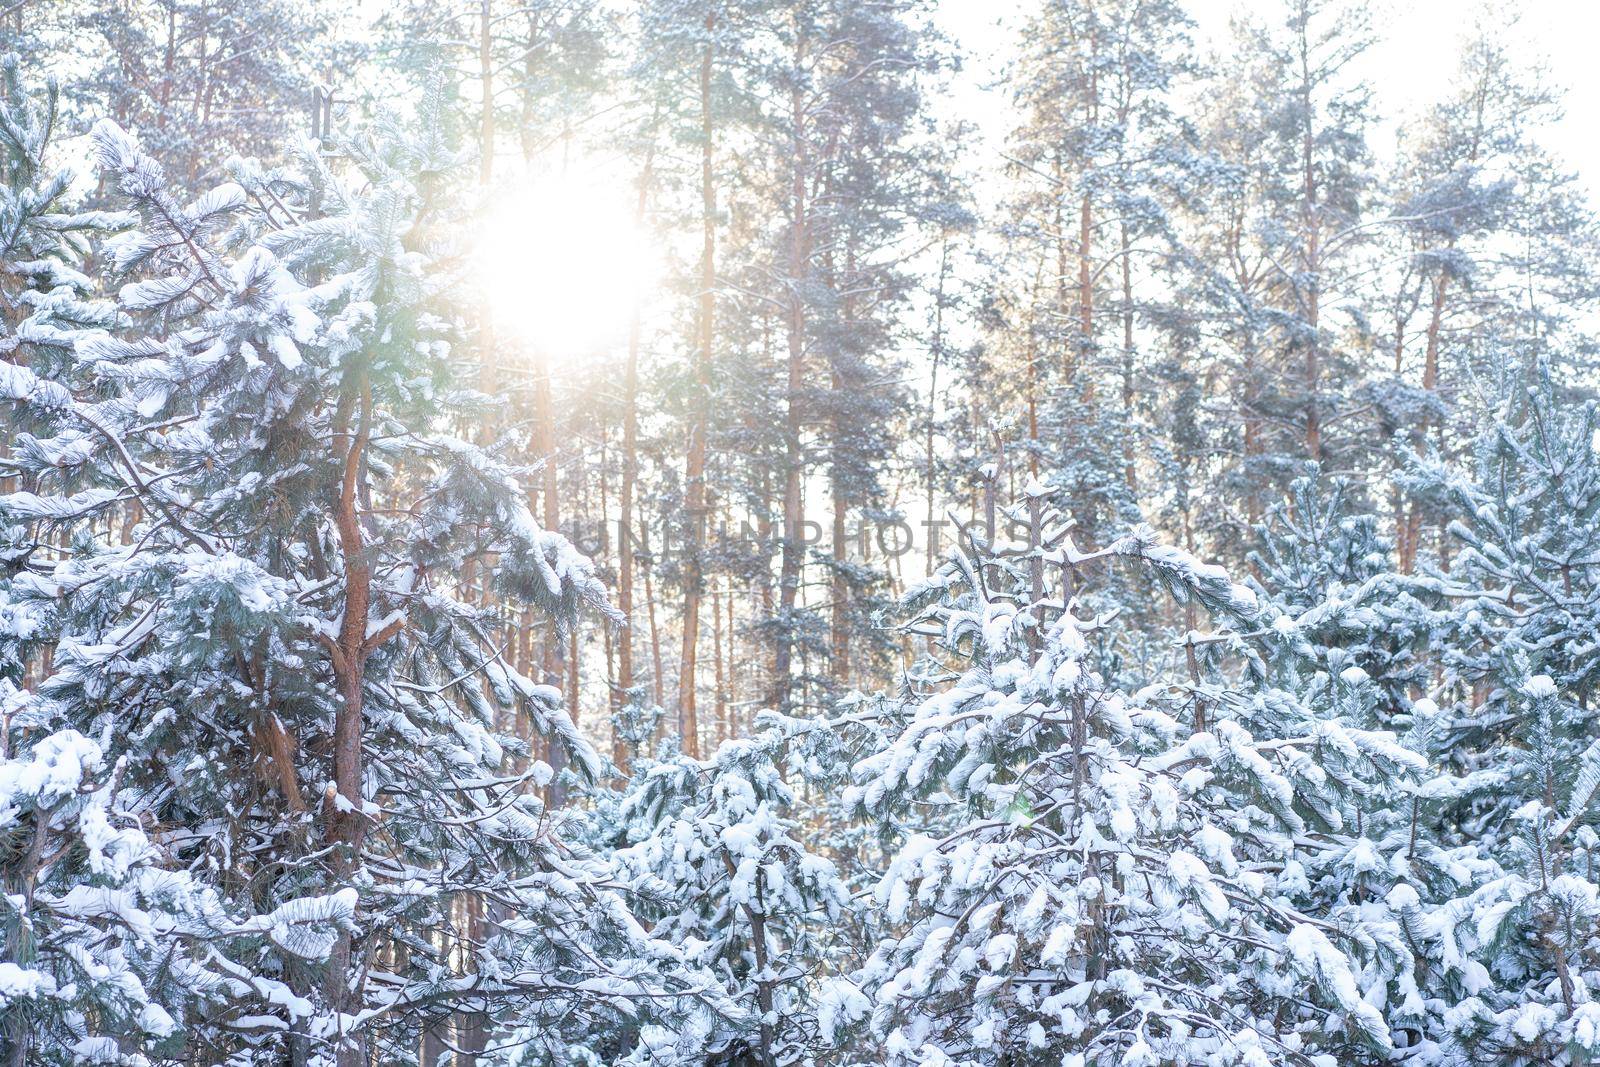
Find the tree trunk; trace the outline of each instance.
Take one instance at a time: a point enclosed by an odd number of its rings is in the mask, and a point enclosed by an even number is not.
[[[1432,393],[1438,386],[1440,341],[1449,276],[1441,272],[1435,283],[1429,322],[1426,333],[1425,360],[1421,385],[1424,391]],[[1420,540],[1420,530],[1422,518],[1420,504],[1412,502],[1398,544],[1401,572],[1407,574],[1413,573]],[[1426,438],[1432,423],[1431,417],[1424,413],[1419,430],[1419,438]],[[1423,440],[1418,440],[1418,451],[1424,448]]]
[[[518,135],[524,163],[531,163],[536,155],[538,142],[534,135],[534,123],[535,105],[539,102],[541,94],[537,90],[538,59],[545,52],[541,46],[539,13],[535,5],[528,5],[526,10],[527,32],[524,38],[523,83],[520,90],[521,102]]]
[[[448,1020],[439,1020],[430,1025],[423,1033],[421,1038],[420,1059],[420,1067],[440,1067],[440,1058],[448,1055],[451,1039]]]
[[[1077,353],[1078,371],[1082,378],[1078,391],[1086,405],[1095,399],[1095,378],[1092,358],[1094,354],[1093,231],[1094,220],[1092,199],[1088,190],[1087,175],[1082,175],[1085,186],[1080,196],[1078,230],[1078,291],[1077,296],[1080,339]],[[1090,71],[1085,108],[1087,124],[1092,128],[1098,123],[1099,96],[1098,29],[1092,3],[1089,10],[1088,62]]]
[[[636,685],[633,654],[634,600],[634,500],[638,469],[637,451],[639,363],[642,329],[641,296],[635,293],[631,312],[624,386],[623,453],[618,525],[618,607],[623,619],[623,628],[619,636],[617,686],[612,695],[613,714],[633,698],[632,689]],[[635,215],[636,226],[643,226],[652,172],[653,150],[647,158],[640,176]],[[622,775],[629,773],[629,755],[626,741],[614,723],[612,743],[613,761]]]
[[[1078,296],[1079,340],[1076,371],[1083,381],[1077,385],[1085,402],[1093,401],[1095,392],[1091,361],[1094,344],[1094,324],[1092,252],[1092,233],[1093,219],[1091,198],[1086,194],[1081,199],[1079,215],[1078,266]]]
[[[1035,280],[1033,301],[1030,307],[1027,345],[1026,396],[1028,435],[1028,454],[1030,474],[1037,476],[1039,472],[1039,461],[1040,440],[1038,414],[1038,404],[1040,388],[1039,373],[1039,356],[1037,320],[1045,260],[1042,255]],[[1069,366],[1064,384],[1070,387],[1072,370]],[[975,417],[975,425],[981,425],[981,421]]]
[[[646,606],[650,632],[653,674],[652,682],[654,703],[658,708],[662,706],[664,699],[663,661],[652,575],[654,566],[648,565],[644,568],[644,579],[646,598]]]
[[[610,424],[604,420],[600,427],[600,452],[598,468],[598,558],[609,560],[611,552],[610,535],[610,483],[611,473],[609,447]],[[617,670],[616,654],[617,638],[626,635],[625,629],[606,624],[600,627],[603,641],[604,677],[606,684],[606,713],[613,718],[621,704]]]
[[[924,527],[925,545],[925,576],[932,577],[939,546],[935,539],[935,426],[937,421],[939,372],[944,346],[944,324],[943,317],[946,288],[949,272],[950,241],[947,234],[941,244],[940,263],[935,291],[934,326],[931,348],[930,385],[924,447],[924,485],[926,500]]]
[[[833,457],[831,474],[832,516],[831,546],[833,569],[830,584],[830,678],[841,687],[848,684],[850,668],[850,624],[848,608],[853,590],[846,569],[849,561],[848,540],[848,517],[851,505],[846,464],[848,456],[844,443],[851,430],[843,414],[843,398],[854,386],[835,358],[830,384],[835,397],[830,427]],[[854,324],[854,298],[848,295],[844,298],[842,319],[845,337],[850,338]],[[846,267],[843,281],[847,289],[856,283],[855,252],[851,249],[846,252]]]
[[[464,1008],[456,1013],[455,1026],[457,1044],[456,1067],[477,1067],[480,1057],[488,1047],[489,1031],[489,1017],[483,1009],[483,1001],[464,1001]],[[465,954],[470,958],[476,959],[475,948],[486,940],[486,925],[482,898],[477,893],[463,893],[458,896],[457,906],[461,928],[465,930]]]
[[[1124,222],[1120,227],[1123,340],[1122,367],[1122,413],[1123,417],[1125,485],[1130,495],[1137,495],[1137,474],[1135,462],[1134,411],[1134,309],[1131,273],[1131,250],[1128,226]]]
[[[703,562],[706,509],[705,468],[710,397],[713,331],[715,268],[715,192],[713,182],[713,158],[714,148],[711,97],[714,50],[711,36],[715,28],[714,14],[708,14],[705,21],[707,38],[699,69],[699,95],[701,134],[702,245],[694,386],[695,392],[686,470],[686,525],[684,610],[679,685],[678,721],[684,752],[695,759],[700,755],[696,684],[700,612],[704,581]]]
[[[328,644],[341,701],[335,716],[332,751],[333,779],[331,794],[326,799],[327,839],[332,847],[330,893],[349,887],[359,866],[365,831],[363,788],[363,744],[364,670],[368,655],[387,634],[367,635],[372,594],[371,575],[360,517],[365,471],[364,454],[370,432],[372,399],[367,372],[363,366],[347,372],[334,421],[335,447],[344,446],[339,458],[342,474],[334,510],[334,521],[343,561],[343,616],[337,637]],[[361,996],[355,986],[352,934],[341,929],[329,957],[326,994],[330,1006],[335,1012],[352,1013]],[[359,1067],[366,1059],[365,1041],[358,1035],[341,1040],[336,1049],[337,1067]]]
[[[1321,372],[1320,349],[1320,227],[1314,159],[1314,136],[1311,92],[1312,76],[1304,18],[1300,23],[1300,54],[1302,69],[1302,121],[1304,125],[1302,136],[1302,236],[1306,243],[1305,265],[1310,280],[1305,299],[1307,339],[1304,366],[1305,416],[1304,439],[1308,458],[1319,462],[1322,454],[1322,416],[1319,397]]]
[[[715,717],[713,736],[718,744],[732,735],[727,722],[727,695],[723,646],[722,598],[719,587],[714,581],[712,587],[713,637],[713,656],[715,695]]]
[[[575,725],[579,725],[581,718],[581,666],[579,632],[580,627],[575,623],[567,635],[567,701],[570,713]]]
[[[479,181],[487,186],[492,177],[495,138],[492,37],[492,0],[480,0],[478,56],[481,95],[480,102],[481,109],[479,138],[480,152]]]
[[[726,622],[725,629],[727,644],[727,649],[725,658],[727,679],[728,705],[727,713],[730,719],[730,735],[734,734],[734,728],[737,724],[732,721],[736,716],[736,705],[733,698],[737,691],[738,679],[735,638],[735,600],[733,582],[731,576],[728,581],[726,602]]]
[[[842,474],[836,468],[832,480],[833,509],[831,538],[833,569],[831,581],[830,630],[830,676],[840,687],[847,684],[849,676],[849,646],[850,632],[848,606],[851,596],[851,585],[845,572],[848,562],[848,516],[850,505]],[[834,431],[836,435],[843,429],[836,424]]]
[[[558,458],[555,437],[555,416],[549,360],[541,354],[534,360],[534,450],[542,465],[542,526],[550,532],[560,532]],[[544,629],[542,656],[542,681],[559,689],[565,688],[565,669],[562,637],[556,620],[551,619]],[[544,758],[556,776],[547,790],[547,801],[551,807],[560,807],[566,797],[558,776],[565,765],[566,755],[564,748],[552,738],[540,739]],[[568,710],[576,717],[577,710],[574,706]]]
[[[805,550],[803,531],[801,412],[805,349],[806,308],[800,291],[809,260],[806,180],[808,172],[804,101],[800,88],[791,90],[792,153],[791,222],[788,256],[788,305],[786,317],[787,379],[784,445],[783,538],[780,567],[778,623],[774,628],[775,642],[771,704],[776,710],[785,711],[790,703],[793,647],[792,624],[799,588]],[[803,64],[807,40],[802,33],[795,42],[795,67]]]

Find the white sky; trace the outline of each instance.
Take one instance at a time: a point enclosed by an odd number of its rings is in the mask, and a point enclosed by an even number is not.
[[[1378,42],[1363,58],[1362,74],[1374,88],[1376,112],[1385,119],[1398,119],[1429,104],[1446,83],[1454,67],[1459,35],[1469,28],[1480,10],[1521,13],[1512,38],[1517,52],[1548,67],[1553,85],[1566,89],[1565,118],[1547,134],[1547,145],[1563,157],[1593,191],[1600,189],[1600,9],[1599,0],[1375,0],[1373,10]],[[1014,26],[1036,5],[1037,0],[939,0],[936,20],[973,58],[953,89],[957,105],[974,118],[1002,115],[1001,105],[980,87],[994,76],[994,57],[1012,46]],[[1196,37],[1203,54],[1224,38],[1231,14],[1242,11],[1276,21],[1282,9],[1281,0],[1187,0],[1186,7],[1198,25]],[[1377,130],[1373,146],[1380,157],[1388,154],[1387,130]],[[1004,137],[1004,130],[985,130],[990,138]]]

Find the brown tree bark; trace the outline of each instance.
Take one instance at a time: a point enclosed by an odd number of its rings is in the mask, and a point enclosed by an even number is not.
[[[1437,388],[1439,377],[1439,353],[1449,276],[1443,272],[1435,279],[1426,338],[1421,388],[1430,393]],[[1422,515],[1419,503],[1412,502],[1398,540],[1397,551],[1402,573],[1413,574],[1420,539]],[[1426,437],[1434,420],[1425,413],[1420,424],[1420,434]]]
[[[784,429],[783,541],[781,546],[778,607],[780,622],[775,628],[771,706],[780,711],[787,710],[791,698],[793,643],[789,628],[798,596],[805,549],[803,530],[801,403],[806,346],[806,309],[800,290],[809,262],[807,179],[809,172],[805,101],[798,84],[790,93],[791,148],[792,152],[791,211],[788,257],[788,295],[785,319],[787,354],[786,407]],[[803,65],[809,41],[803,31],[795,36],[794,59],[797,68]]]
[[[934,325],[930,357],[930,384],[924,446],[924,469],[923,474],[925,502],[924,536],[928,539],[925,548],[925,576],[932,576],[939,547],[935,540],[935,425],[937,417],[939,371],[944,348],[944,306],[950,270],[950,240],[947,233],[941,243],[940,261],[934,297]]]
[[[850,668],[850,631],[848,609],[851,593],[850,585],[845,572],[848,561],[848,518],[850,502],[842,474],[835,471],[832,481],[832,520],[831,545],[833,568],[830,585],[830,675],[834,682],[842,686],[848,683]],[[834,433],[839,434],[842,428],[835,425]]]
[[[617,713],[630,696],[635,683],[633,636],[634,620],[634,501],[638,471],[637,455],[639,367],[642,327],[642,313],[639,294],[635,294],[631,311],[624,382],[623,451],[618,526],[618,607],[623,619],[623,628],[618,637],[617,657],[618,661],[617,685],[612,694],[612,711]],[[643,227],[653,169],[653,149],[646,159],[639,181],[635,213],[635,225]],[[626,741],[614,727],[612,743],[613,761],[622,774],[629,773],[629,758]]]
[[[1300,39],[1302,130],[1302,237],[1306,244],[1305,268],[1310,280],[1305,297],[1305,308],[1308,339],[1305,350],[1303,387],[1306,399],[1304,437],[1308,457],[1314,461],[1320,460],[1322,453],[1322,415],[1319,396],[1321,379],[1320,340],[1321,250],[1318,190],[1315,172],[1311,57],[1302,19]]]
[[[1038,411],[1040,386],[1037,318],[1045,261],[1042,255],[1034,283],[1033,300],[1029,313],[1028,338],[1026,348],[1026,394],[1028,437],[1028,452],[1030,473],[1036,477],[1039,472],[1039,453],[1040,441]],[[1071,367],[1066,380],[1070,385]]]
[[[647,614],[650,632],[653,673],[652,683],[654,703],[659,708],[664,702],[663,665],[657,610],[652,577],[653,567],[648,565],[644,569],[644,578]]]
[[[492,0],[480,0],[478,55],[481,96],[480,103],[480,158],[479,179],[481,184],[488,184],[492,179],[495,129],[493,78],[494,74],[492,28]]]
[[[726,601],[726,620],[725,631],[727,643],[726,661],[730,720],[737,715],[736,706],[732,698],[738,692],[738,677],[735,638],[735,598],[732,578],[728,581]],[[730,721],[730,734],[736,724]]]
[[[440,1020],[427,1028],[423,1033],[421,1040],[420,1067],[439,1067],[441,1057],[448,1056],[451,1038],[448,1020]]]
[[[488,1046],[490,1022],[487,1012],[482,1009],[482,1002],[466,1001],[464,1009],[456,1013],[454,1023],[457,1044],[456,1067],[475,1067]],[[475,893],[458,894],[457,906],[459,927],[465,932],[465,954],[474,959],[477,955],[476,948],[484,942],[487,932],[487,924],[482,897]]]
[[[843,444],[851,428],[843,422],[842,405],[836,402],[831,420],[833,459],[830,486],[832,498],[831,548],[833,567],[830,584],[830,678],[841,687],[847,685],[850,674],[850,627],[848,606],[853,592],[845,571],[849,561],[848,540],[848,517],[851,505]],[[836,363],[832,369],[830,385],[837,398],[852,385]],[[847,337],[853,324],[855,306],[853,297],[847,296],[843,302],[843,323]],[[844,283],[847,288],[855,285],[855,258],[853,249],[847,251]]]
[[[581,663],[579,633],[580,627],[575,623],[567,635],[567,648],[566,665],[567,669],[566,696],[568,707],[575,724],[580,723],[581,711]]]
[[[1092,401],[1094,394],[1094,378],[1092,373],[1084,373],[1088,368],[1094,345],[1094,332],[1093,265],[1093,214],[1091,198],[1086,194],[1081,197],[1079,213],[1078,244],[1078,285],[1077,290],[1079,341],[1077,356],[1077,372],[1083,377],[1078,386],[1085,401]]]
[[[541,521],[545,529],[554,532],[560,531],[558,459],[555,437],[555,416],[549,360],[542,355],[535,358],[533,387],[534,449],[542,464]],[[565,668],[562,635],[555,619],[545,626],[542,648],[542,681],[559,689],[565,686]],[[542,745],[545,760],[558,777],[565,764],[566,756],[564,748],[552,738],[545,738]],[[565,802],[564,790],[557,777],[547,790],[547,802],[554,808]],[[576,717],[576,706],[568,710]]]
[[[702,245],[695,368],[695,396],[686,468],[686,524],[684,609],[679,684],[678,721],[684,752],[695,759],[700,755],[696,683],[701,602],[704,586],[703,560],[706,510],[705,467],[709,414],[713,333],[715,266],[715,191],[713,183],[714,131],[712,117],[712,86],[715,16],[709,13],[704,21],[707,37],[699,68],[699,99],[701,130]]]
[[[1137,474],[1135,460],[1133,429],[1134,425],[1134,313],[1130,237],[1127,223],[1121,223],[1120,231],[1123,344],[1122,363],[1122,411],[1124,422],[1124,468],[1125,484],[1131,496],[1137,494]]]
[[[1094,213],[1092,199],[1087,184],[1080,195],[1077,252],[1077,292],[1079,343],[1075,355],[1081,382],[1075,384],[1085,404],[1092,403],[1095,397],[1096,385],[1093,362],[1095,344],[1094,325],[1095,313],[1093,283],[1094,274],[1093,253]],[[1099,59],[1097,23],[1091,3],[1088,24],[1089,32],[1087,40],[1089,77],[1085,100],[1086,122],[1092,128],[1097,125],[1100,104]]]
[[[1444,319],[1446,311],[1449,274],[1442,270],[1435,280],[1426,335],[1422,387],[1425,391],[1434,392],[1439,386],[1440,357]],[[1421,538],[1421,508],[1413,501],[1396,539],[1401,571],[1407,574],[1413,573]],[[1467,155],[1469,163],[1475,165],[1480,155],[1482,142],[1485,135],[1485,117],[1490,91],[1490,79],[1486,76],[1477,85],[1474,95],[1475,123]],[[1430,416],[1424,413],[1419,429],[1419,436],[1425,438],[1435,423]],[[1445,557],[1448,540],[1440,530],[1441,560]],[[1457,246],[1453,237],[1445,246],[1451,251]],[[1400,356],[1397,351],[1396,372],[1400,372]],[[1425,446],[1419,439],[1419,451]]]
[[[715,718],[712,736],[717,744],[731,736],[727,718],[727,693],[723,644],[722,597],[718,583],[712,582],[712,603],[713,625],[712,644],[715,692]]]
[[[365,367],[357,366],[346,373],[334,419],[334,441],[342,471],[333,516],[343,562],[343,616],[337,637],[326,641],[341,702],[335,716],[332,746],[333,784],[325,800],[326,837],[331,849],[330,890],[346,888],[359,866],[366,828],[363,793],[363,730],[365,666],[369,655],[400,630],[400,621],[391,622],[372,634],[367,633],[372,602],[372,577],[361,521],[366,467],[364,457],[370,433],[372,410],[371,386]],[[326,997],[334,1011],[349,1011],[360,1000],[351,933],[341,929],[328,959]],[[365,1040],[359,1036],[342,1041],[335,1052],[339,1067],[358,1067],[365,1062]]]

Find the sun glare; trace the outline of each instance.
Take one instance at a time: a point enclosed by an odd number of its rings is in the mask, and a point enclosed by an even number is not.
[[[632,193],[624,186],[588,174],[529,182],[502,191],[484,221],[476,249],[477,275],[496,330],[523,340],[537,357],[560,360],[577,359],[603,352],[625,340],[636,302],[647,298],[657,279],[660,255],[649,234],[637,223]]]

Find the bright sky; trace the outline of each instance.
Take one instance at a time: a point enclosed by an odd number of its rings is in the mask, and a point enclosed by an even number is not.
[[[1567,90],[1565,119],[1549,133],[1547,144],[1562,155],[1594,191],[1600,191],[1600,52],[1600,0],[1436,0],[1377,0],[1373,7],[1378,43],[1364,58],[1364,75],[1371,81],[1380,115],[1400,117],[1427,105],[1452,72],[1459,35],[1471,26],[1475,13],[1485,7],[1492,12],[1521,11],[1521,18],[1513,35],[1517,49],[1532,62],[1544,61],[1555,84]],[[979,85],[993,78],[993,57],[1011,46],[1013,29],[1037,0],[940,0],[937,20],[975,59],[954,88],[959,101],[974,117],[998,112]],[[1231,14],[1243,11],[1268,19],[1280,18],[1281,0],[1187,0],[1186,6],[1198,25],[1197,39],[1206,53],[1225,36]],[[1378,141],[1373,148],[1384,155],[1388,146]],[[1003,136],[1003,131],[989,130],[989,136]]]

